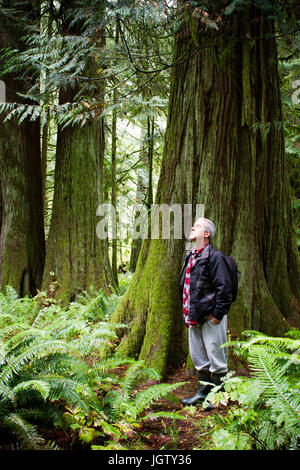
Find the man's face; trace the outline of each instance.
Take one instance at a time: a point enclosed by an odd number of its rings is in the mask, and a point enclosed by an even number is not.
[[[188,238],[189,240],[194,242],[200,240],[198,241],[204,242],[205,238],[207,240],[209,236],[209,232],[205,230],[204,231],[205,223],[200,221],[198,222],[196,222],[191,229],[190,234]]]

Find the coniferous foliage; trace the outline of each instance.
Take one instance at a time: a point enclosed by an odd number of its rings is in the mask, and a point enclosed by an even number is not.
[[[24,27],[24,35],[21,40],[26,44],[26,51],[10,48],[1,51],[0,61],[2,65],[1,76],[5,77],[8,73],[18,73],[22,77],[26,71],[31,74],[31,86],[26,95],[32,102],[30,106],[19,103],[1,103],[0,110],[7,113],[6,119],[10,120],[16,117],[20,123],[27,119],[32,122],[47,115],[63,126],[76,125],[84,126],[88,120],[98,119],[113,107],[129,103],[136,94],[151,88],[153,80],[161,73],[173,66],[171,58],[172,54],[171,44],[166,26],[172,30],[171,37],[174,32],[174,26],[172,22],[177,17],[166,12],[173,9],[165,7],[162,13],[152,2],[144,2],[140,5],[134,7],[131,2],[103,2],[103,0],[91,3],[83,0],[71,2],[57,2],[61,5],[57,8],[51,0],[43,2],[35,22],[28,26],[22,11],[17,10]],[[68,87],[78,90],[71,102],[58,103],[54,98],[58,91]],[[106,109],[103,109],[104,94],[102,86],[100,93],[94,92],[99,88],[98,84],[109,84],[104,93],[110,94],[116,88],[121,90],[117,104],[113,103],[109,95],[106,101]],[[91,58],[97,65],[96,77],[87,72]],[[120,33],[120,41],[116,45],[113,39],[116,21],[119,25]],[[3,9],[2,14],[12,18],[16,11],[13,7]],[[166,82],[163,78],[159,84],[165,95],[167,90]],[[77,28],[76,35],[65,29],[67,23],[71,29]],[[47,33],[49,19],[51,19],[52,34]],[[156,36],[151,32],[154,23],[156,27]],[[41,71],[43,84],[41,92],[40,75]],[[105,35],[99,33],[105,27]]]

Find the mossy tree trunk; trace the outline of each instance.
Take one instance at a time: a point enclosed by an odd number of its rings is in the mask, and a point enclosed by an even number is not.
[[[20,296],[28,294],[34,295],[41,286],[45,255],[42,190],[40,138],[40,125],[39,120],[32,122],[27,121],[19,125],[16,119],[3,122],[6,116],[2,114],[0,118],[0,283],[2,291],[7,285],[12,286]],[[17,18],[9,20],[2,13],[1,18],[0,48],[15,48],[24,49],[24,43],[19,39],[25,34],[22,25],[22,20]],[[15,103],[25,103],[16,93],[26,93],[30,80],[27,76],[22,81],[19,77],[12,75],[6,75],[4,79],[6,90],[6,102]],[[32,10],[28,13],[30,17],[34,15],[34,11]],[[37,12],[40,12],[36,2]]]
[[[237,302],[232,305],[229,315],[229,323],[232,335],[239,335],[244,329],[253,328],[272,334],[282,334],[290,325],[300,325],[299,302],[299,261],[293,234],[288,182],[286,171],[279,88],[274,23],[261,11],[246,8],[241,12],[226,16],[226,23],[219,25],[219,31],[208,29],[190,17],[176,37],[174,59],[180,62],[173,70],[164,153],[155,204],[204,204],[204,215],[215,222],[217,230],[214,246],[235,258],[242,274]],[[120,351],[133,356],[137,356],[156,366],[163,375],[169,365],[178,365],[181,358],[186,358],[186,337],[183,325],[181,303],[178,292],[178,281],[185,245],[183,240],[149,240],[144,240],[133,280],[115,312],[112,321],[126,321],[132,327],[120,342]]]
[[[77,293],[88,290],[92,287],[96,289],[103,288],[108,291],[115,285],[109,261],[107,241],[98,238],[96,232],[96,226],[99,220],[96,216],[97,207],[103,202],[103,184],[104,134],[104,124],[103,119],[94,120],[90,119],[84,126],[76,125],[63,128],[58,125],[55,173],[55,179],[53,209],[47,246],[46,262],[42,287],[48,289],[51,284],[53,295],[67,302],[74,299]],[[60,103],[73,102],[75,97],[79,90],[78,86],[72,88],[68,86],[60,90]],[[64,26],[65,34],[81,34],[80,26],[78,22],[73,27]],[[95,78],[96,65],[91,60],[84,75]],[[94,91],[101,96],[103,92],[103,83]],[[65,9],[74,7],[73,1],[65,2]]]

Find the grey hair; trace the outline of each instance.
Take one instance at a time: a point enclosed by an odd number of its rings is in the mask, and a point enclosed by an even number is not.
[[[209,231],[210,233],[209,240],[210,240],[214,237],[216,230],[216,228],[213,222],[210,220],[206,218],[198,218],[196,221],[196,223],[201,221],[205,223],[204,227],[205,231]]]

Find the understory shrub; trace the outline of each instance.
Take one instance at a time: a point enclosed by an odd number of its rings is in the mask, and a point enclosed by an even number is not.
[[[247,362],[251,373],[250,377],[234,377],[233,374],[228,374],[223,383],[223,392],[220,386],[215,388],[207,398],[212,400],[216,403],[233,403],[226,415],[216,414],[215,418],[217,427],[213,433],[213,444],[215,449],[243,450],[248,449],[274,450],[285,449],[297,449],[299,445],[300,417],[300,386],[299,382],[300,374],[299,365],[300,339],[299,330],[293,328],[284,338],[276,337],[269,337],[257,331],[244,331],[244,341],[228,342],[227,346],[232,347],[236,355]]]
[[[34,298],[19,298],[13,288],[7,287],[5,294],[0,292],[0,427],[2,431],[0,438],[0,446],[7,444],[22,449],[58,448],[55,440],[47,438],[49,431],[59,429],[66,433],[71,430],[83,446],[97,445],[103,448],[111,448],[116,445],[120,448],[119,441],[132,434],[151,403],[181,385],[155,384],[136,394],[134,389],[141,381],[150,378],[158,381],[160,377],[154,369],[146,367],[143,362],[117,356],[114,351],[117,339],[115,330],[126,327],[121,324],[108,323],[109,314],[118,301],[117,296],[108,297],[101,291],[95,295],[84,293],[77,297],[76,301],[64,307],[52,299],[47,299],[45,293],[40,293]],[[128,367],[121,379],[114,371],[119,366]]]

